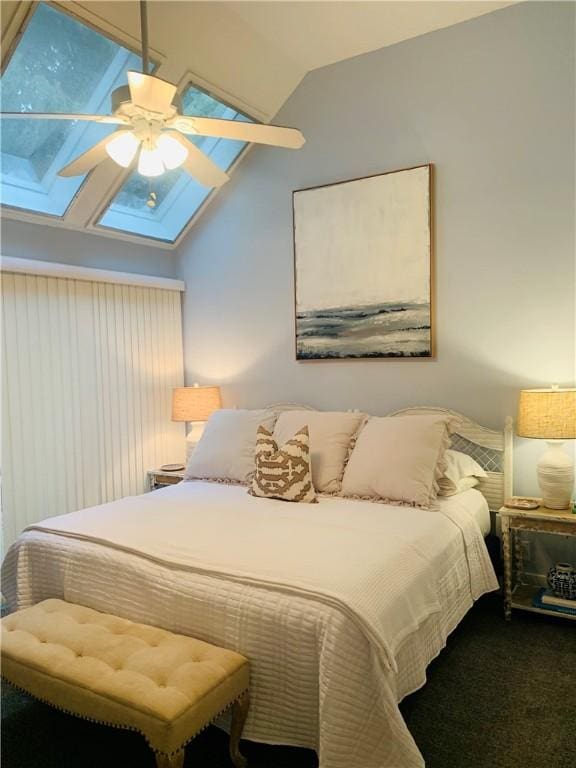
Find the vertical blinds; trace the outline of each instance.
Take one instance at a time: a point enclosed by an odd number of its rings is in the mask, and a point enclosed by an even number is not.
[[[171,389],[183,384],[182,335],[179,291],[24,274],[2,273],[2,487],[3,545],[7,548],[26,525],[41,519],[145,491],[146,469],[184,459],[183,425],[171,421]]]

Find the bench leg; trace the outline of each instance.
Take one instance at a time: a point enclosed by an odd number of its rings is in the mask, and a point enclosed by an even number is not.
[[[185,750],[183,749],[172,755],[167,755],[159,753],[156,753],[156,764],[157,768],[183,768],[184,762]]]
[[[239,744],[242,732],[246,719],[250,702],[249,693],[247,692],[233,705],[230,735],[229,748],[229,752],[231,760],[235,768],[245,768],[247,764],[246,758],[240,753]]]

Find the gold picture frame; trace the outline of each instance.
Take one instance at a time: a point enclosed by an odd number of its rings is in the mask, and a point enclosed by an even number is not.
[[[433,164],[429,163],[293,191],[295,350],[297,361],[403,360],[420,361],[436,358],[435,315]]]

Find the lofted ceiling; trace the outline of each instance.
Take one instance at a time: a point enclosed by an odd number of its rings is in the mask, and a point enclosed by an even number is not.
[[[270,121],[309,71],[503,8],[512,2],[419,0],[358,2],[327,0],[323,2],[234,1],[148,0],[151,55],[158,65],[157,76],[181,85],[191,81],[258,120]],[[138,51],[140,43],[139,3],[135,0],[55,0],[52,4],[73,14],[125,45]],[[52,223],[74,229],[92,229],[95,207],[102,207],[122,182],[122,172],[110,162],[94,170],[64,219]],[[0,0],[3,59],[8,54],[33,3],[28,0]],[[8,213],[11,217],[38,220],[34,215]]]
[[[187,69],[261,119],[268,120],[277,112],[308,71],[473,18],[509,6],[512,2],[420,0],[372,1],[345,2],[326,0],[319,2],[271,0],[259,3],[246,0],[196,2],[185,0],[149,0],[150,43],[163,59],[161,76],[178,81]],[[67,0],[59,3],[112,33],[116,30],[130,37],[136,47],[139,40],[139,3],[135,0]],[[13,0],[1,0],[2,27],[5,31],[16,11],[32,4]]]
[[[476,17],[510,5],[512,2],[464,1],[443,2],[410,0],[391,2],[359,1],[352,2],[223,2],[227,10],[241,18],[263,37],[307,71],[324,66]]]

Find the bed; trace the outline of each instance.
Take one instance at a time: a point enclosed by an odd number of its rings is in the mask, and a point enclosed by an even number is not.
[[[492,432],[455,413],[459,424],[452,438],[454,447],[471,454],[489,473],[477,489],[442,499],[434,509],[423,510],[341,498],[322,498],[311,516],[310,506],[250,497],[243,487],[194,481],[51,519],[29,527],[8,552],[3,567],[3,591],[11,606],[21,608],[53,596],[199,638],[244,653],[252,662],[252,704],[244,737],[265,743],[301,746],[317,750],[321,768],[412,768],[425,763],[398,710],[399,701],[425,683],[427,665],[444,647],[447,637],[479,596],[498,587],[483,540],[490,528],[489,510],[500,504],[508,484],[510,432]],[[432,409],[409,409],[398,413],[427,412]]]

